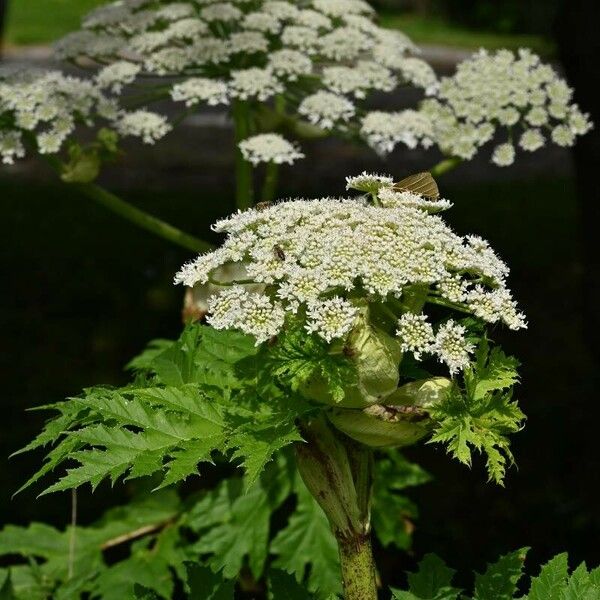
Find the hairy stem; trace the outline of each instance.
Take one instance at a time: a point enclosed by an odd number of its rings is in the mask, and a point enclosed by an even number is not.
[[[440,176],[452,170],[462,163],[464,161],[460,158],[456,157],[452,157],[443,160],[430,169],[431,175],[435,178]]]
[[[305,442],[296,445],[296,454],[298,469],[307,488],[324,511],[332,527],[338,544],[345,600],[377,600],[376,572],[372,554],[370,531],[370,519],[372,480],[372,452],[367,448],[353,442],[338,432],[323,418],[316,418],[300,425]]]
[[[351,539],[337,537],[339,549],[344,595],[344,600],[377,600],[376,572],[372,552],[370,533]]]
[[[211,244],[184,232],[154,216],[132,205],[96,184],[90,183],[73,184],[81,193],[123,218],[148,231],[179,246],[195,252],[205,252],[214,248]]]
[[[250,111],[248,103],[239,100],[234,102],[232,112],[234,122],[236,150],[235,151],[236,160],[235,164],[236,170],[236,204],[238,209],[243,210],[250,208],[253,204],[253,169],[251,164],[245,160],[239,148],[239,143],[250,135]]]

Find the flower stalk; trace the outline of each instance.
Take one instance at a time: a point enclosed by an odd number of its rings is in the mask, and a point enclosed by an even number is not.
[[[372,554],[370,524],[372,481],[372,452],[367,448],[357,444],[335,432],[322,416],[303,424],[301,428],[305,443],[296,444],[296,455],[299,471],[305,484],[325,513],[331,525],[338,544],[343,588],[345,600],[377,600],[376,572]]]
[[[214,249],[211,244],[193,236],[130,204],[112,193],[93,183],[73,184],[81,193],[128,221],[174,244],[195,252],[206,252]]]
[[[247,102],[239,101],[235,101],[232,107],[232,114],[234,122],[235,140],[236,145],[235,156],[236,190],[236,205],[239,210],[245,210],[251,207],[254,203],[253,180],[253,169],[251,163],[246,161],[239,147],[239,143],[248,137],[251,133],[250,120],[250,110]]]

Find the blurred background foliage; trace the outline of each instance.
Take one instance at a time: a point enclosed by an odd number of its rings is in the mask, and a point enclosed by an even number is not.
[[[476,48],[483,46],[490,48],[504,47],[517,48],[526,45],[547,56],[553,52],[554,46],[547,37],[550,33],[560,0],[547,0],[543,2],[531,0],[373,0],[372,4],[379,10],[384,25],[401,29],[417,42],[441,44],[446,43],[459,47]],[[102,4],[104,0],[0,0],[9,4],[9,15],[6,36],[8,44],[40,44],[49,42],[77,27],[81,17],[93,7]]]
[[[504,346],[523,361],[523,383],[518,392],[529,422],[514,441],[519,468],[510,471],[505,490],[486,483],[481,460],[469,471],[430,447],[414,448],[409,456],[433,473],[434,481],[411,493],[422,514],[415,533],[415,557],[434,550],[463,571],[483,568],[485,562],[518,547],[533,545],[532,561],[541,562],[568,548],[574,561],[600,562],[600,518],[597,493],[600,362],[597,340],[600,335],[600,255],[596,232],[600,216],[600,188],[595,180],[600,151],[598,128],[571,152],[546,150],[501,171],[481,157],[439,181],[443,193],[457,204],[446,216],[459,233],[477,232],[487,238],[513,268],[511,285],[530,319],[530,331],[515,336],[497,332]],[[39,464],[39,454],[8,461],[5,457],[32,439],[46,417],[24,410],[78,393],[83,386],[100,383],[120,385],[128,379],[122,366],[152,338],[178,336],[183,292],[170,284],[175,271],[190,255],[137,230],[82,198],[76,191],[56,184],[39,162],[31,160],[0,171],[0,207],[4,229],[0,241],[0,266],[4,291],[0,296],[1,360],[3,392],[0,432],[0,523],[44,520],[63,527],[69,518],[69,497],[59,494],[37,502],[32,492],[11,500],[11,494]],[[600,123],[600,71],[596,67],[600,49],[591,0],[376,0],[384,23],[403,30],[418,42],[466,49],[529,46],[554,61],[562,60],[582,108]],[[230,130],[188,127],[151,150],[133,149],[122,166],[108,169],[102,183],[191,233],[206,234],[209,224],[232,209],[233,184]],[[435,164],[437,157],[400,149],[384,162],[367,152],[330,139],[307,150],[308,159],[283,172],[281,196],[342,194],[344,176],[370,169],[400,177]],[[77,27],[80,16],[100,0],[9,0],[6,40],[9,52],[19,53],[18,45],[43,44]],[[128,486],[102,487],[94,495],[81,491],[80,518],[84,524],[96,520],[103,509],[122,502],[130,492]],[[383,579],[393,582],[401,570],[412,567],[413,556],[378,550]],[[407,97],[393,97],[387,101],[403,107]]]

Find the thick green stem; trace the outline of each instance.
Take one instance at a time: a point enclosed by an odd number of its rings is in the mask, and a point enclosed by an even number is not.
[[[296,454],[298,469],[307,488],[324,511],[331,525],[338,543],[345,600],[377,600],[376,572],[372,554],[370,531],[370,514],[372,479],[372,452],[367,448],[353,442],[335,430],[324,418],[319,417],[302,424],[301,428],[305,443],[296,444]]]
[[[350,539],[337,537],[339,549],[344,595],[344,600],[377,600],[377,590],[375,564],[373,559],[370,534],[365,535]]]
[[[132,205],[96,184],[87,183],[85,184],[73,184],[81,193],[123,218],[148,231],[179,246],[195,252],[206,252],[214,248],[211,244],[186,233]]]
[[[432,168],[430,170],[431,175],[435,178],[440,176],[452,170],[464,161],[460,158],[456,157],[451,157],[441,161]]]
[[[275,163],[271,162],[266,164],[266,170],[264,184],[261,197],[261,202],[271,202],[274,200],[277,188],[279,176],[279,165]]]
[[[243,210],[250,208],[253,204],[253,169],[251,163],[245,160],[239,148],[239,143],[248,137],[251,131],[250,122],[250,110],[247,102],[239,101],[235,101],[232,108],[232,113],[234,122],[236,150],[235,152],[236,160],[236,204],[238,209]]]

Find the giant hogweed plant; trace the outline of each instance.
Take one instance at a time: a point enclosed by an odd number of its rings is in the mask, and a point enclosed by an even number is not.
[[[230,3],[207,0],[121,0],[99,7],[84,18],[81,30],[70,34],[56,44],[57,57],[80,66],[97,68],[90,80],[59,73],[0,71],[0,155],[6,164],[24,156],[28,147],[49,159],[65,182],[77,185],[84,194],[137,225],[189,249],[202,252],[211,248],[206,242],[177,229],[131,205],[94,183],[104,162],[118,157],[120,138],[134,136],[151,145],[159,141],[188,116],[206,106],[221,106],[229,112],[235,133],[237,205],[241,210],[276,197],[279,166],[304,157],[298,141],[331,135],[365,143],[384,156],[397,146],[438,148],[445,158],[431,169],[438,175],[475,156],[486,143],[496,140],[491,160],[500,167],[513,163],[516,148],[533,153],[548,142],[568,147],[591,127],[589,120],[572,101],[572,91],[556,72],[529,51],[480,53],[458,65],[455,75],[439,80],[430,66],[418,56],[418,49],[403,33],[378,27],[373,9],[364,0],[238,0]],[[426,98],[409,109],[394,111],[377,110],[374,95],[395,92],[408,85],[422,89]],[[87,126],[102,126],[93,143],[78,143],[76,132]],[[154,103],[172,100],[172,118],[152,110]],[[262,190],[257,194],[255,168],[261,168]]]
[[[508,268],[481,237],[456,235],[436,213],[449,207],[447,200],[432,200],[393,183],[389,177],[364,174],[347,180],[348,187],[362,194],[350,198],[288,201],[239,212],[214,226],[227,237],[221,247],[183,266],[175,281],[209,289],[207,324],[190,324],[177,342],[157,341],[129,365],[136,375],[125,388],[94,387],[73,398],[43,408],[59,413],[24,451],[50,446],[44,465],[23,487],[54,477],[42,494],[140,479],[140,496],[128,506],[114,509],[92,526],[61,531],[36,523],[27,528],[7,527],[0,535],[0,554],[22,555],[30,561],[0,573],[5,589],[16,598],[172,598],[187,592],[190,598],[233,598],[234,588],[256,595],[267,587],[270,598],[376,599],[378,595],[370,532],[374,528],[383,545],[408,543],[403,522],[415,510],[399,491],[427,480],[427,474],[404,460],[397,449],[421,442],[443,445],[454,458],[470,466],[473,452],[485,455],[488,478],[501,484],[512,459],[508,436],[522,428],[524,416],[513,397],[518,363],[492,341],[495,325],[517,330],[527,326],[507,287]],[[564,555],[546,565],[524,598],[598,598],[598,573],[581,566],[569,576]],[[462,592],[451,585],[452,573],[435,557],[427,557],[405,591],[392,590],[393,597],[405,600],[458,598]],[[512,598],[517,591],[524,551],[505,557],[476,578],[473,599]],[[208,470],[213,462],[231,463],[232,477],[181,501],[172,486]],[[113,564],[105,553],[122,544],[130,544],[129,557]],[[290,501],[295,509],[283,525],[272,516]]]

